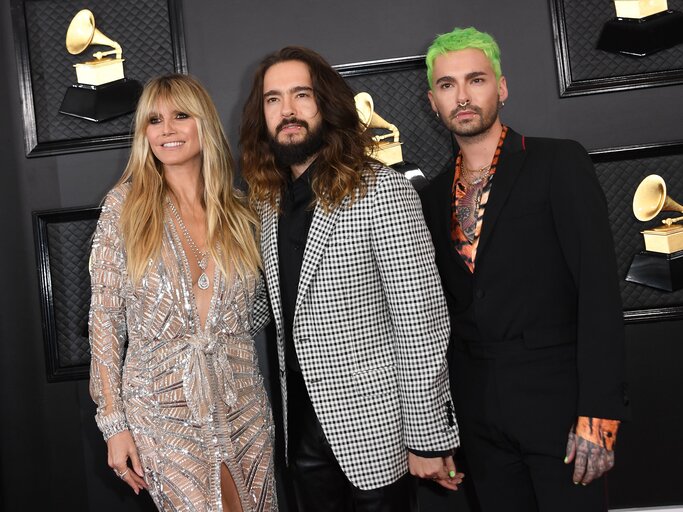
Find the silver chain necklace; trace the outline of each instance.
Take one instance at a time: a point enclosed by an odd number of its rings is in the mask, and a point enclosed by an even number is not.
[[[200,289],[205,290],[209,288],[210,282],[206,273],[206,269],[208,265],[208,258],[209,252],[208,250],[203,253],[200,251],[192,238],[178,211],[170,198],[167,198],[168,204],[171,210],[174,215],[179,226],[197,260],[198,265],[202,272],[197,281],[197,284]]]

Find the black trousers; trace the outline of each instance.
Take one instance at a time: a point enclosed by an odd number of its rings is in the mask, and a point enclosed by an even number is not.
[[[604,477],[586,486],[572,482],[573,464],[564,464],[568,433],[577,416],[577,377],[575,348],[573,344],[534,350],[523,349],[492,357],[472,354],[463,349],[455,349],[452,354],[452,381],[462,445],[468,462],[470,474],[483,512],[602,512],[607,510]]]
[[[413,512],[417,510],[417,488],[415,479],[408,473],[390,485],[370,490],[361,490],[351,483],[341,469],[333,453],[315,413],[300,373],[296,372],[288,372],[288,428],[289,450],[289,473],[293,480],[296,502],[299,512]]]

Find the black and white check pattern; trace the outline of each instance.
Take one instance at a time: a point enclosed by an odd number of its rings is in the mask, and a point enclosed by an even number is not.
[[[377,167],[375,179],[365,196],[351,203],[348,198],[341,206],[328,213],[316,207],[305,250],[296,304],[293,333],[298,357],[307,388],[318,417],[340,466],[353,484],[362,489],[376,488],[393,482],[407,471],[407,447],[421,451],[444,451],[459,445],[457,425],[450,418],[451,400],[446,359],[449,330],[448,314],[434,258],[433,246],[425,224],[417,194],[404,176],[388,168]],[[263,228],[261,242],[267,286],[276,326],[286,436],[287,412],[287,394],[277,242],[278,214],[267,205],[261,205],[260,214]]]

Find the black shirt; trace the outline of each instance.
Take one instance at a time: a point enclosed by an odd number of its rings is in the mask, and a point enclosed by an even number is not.
[[[278,248],[281,298],[282,302],[285,343],[285,357],[288,370],[297,372],[301,371],[296,354],[293,339],[293,322],[301,270],[308,232],[312,222],[315,205],[313,192],[310,181],[314,170],[314,163],[308,167],[304,173],[294,180],[290,178],[281,201],[281,211],[278,228]]]

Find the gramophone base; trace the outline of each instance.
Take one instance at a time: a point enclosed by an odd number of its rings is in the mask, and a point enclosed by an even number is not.
[[[134,111],[142,89],[141,84],[134,80],[123,79],[100,86],[94,86],[78,84],[73,85],[67,89],[59,111],[61,113],[94,122],[102,122]]]
[[[420,191],[422,188],[426,187],[429,183],[420,168],[415,164],[408,162],[402,161],[392,165],[390,167],[404,175],[412,184],[416,191]]]
[[[626,277],[626,281],[640,284],[667,291],[674,291],[683,288],[683,251],[670,254],[657,253],[646,251],[642,251],[635,255]]]
[[[645,56],[674,46],[683,42],[683,12],[669,10],[640,19],[616,18],[605,23],[597,44],[597,49],[611,52],[637,56]]]

